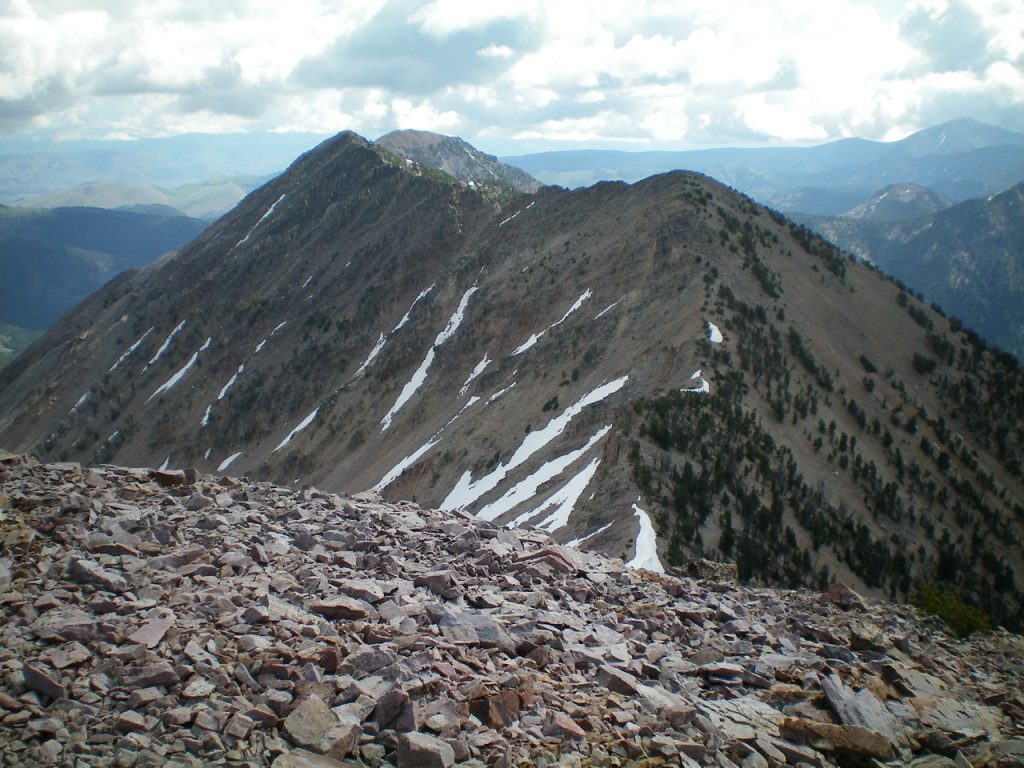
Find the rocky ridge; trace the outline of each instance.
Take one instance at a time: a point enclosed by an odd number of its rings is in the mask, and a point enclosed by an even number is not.
[[[1024,641],[1004,631],[968,641],[952,641],[907,608],[866,601],[839,584],[821,593],[745,588],[726,581],[630,570],[620,561],[558,545],[543,531],[500,528],[462,514],[272,485],[194,472],[38,463],[23,457],[0,455],[0,762],[4,765],[273,765],[277,768],[347,766],[553,765],[718,766],[838,765],[1009,766],[1024,757]]]

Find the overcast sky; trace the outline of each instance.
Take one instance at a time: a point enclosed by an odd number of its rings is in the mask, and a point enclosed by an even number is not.
[[[888,140],[961,116],[1024,131],[1024,0],[603,0],[595,3],[576,0],[389,0],[0,0],[0,133],[85,138],[131,138],[195,132],[280,131],[335,132],[349,128],[371,138],[396,128],[419,128],[463,136],[485,150],[502,153],[581,145],[634,149],[820,142],[851,135]]]

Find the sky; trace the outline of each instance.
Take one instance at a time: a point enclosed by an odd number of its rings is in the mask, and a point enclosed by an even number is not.
[[[349,128],[371,139],[397,128],[415,128],[462,136],[481,148],[501,154],[583,146],[640,150],[820,143],[850,135],[888,141],[963,116],[1024,132],[1024,1],[1020,0],[684,0],[472,0],[216,0],[0,0],[0,136],[94,139],[161,137],[184,133],[301,132],[332,134]]]

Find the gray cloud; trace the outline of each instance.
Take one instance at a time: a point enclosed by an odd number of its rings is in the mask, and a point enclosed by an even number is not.
[[[936,18],[925,8],[917,8],[903,19],[900,26],[903,37],[921,51],[928,59],[928,70],[941,72],[969,70],[979,72],[997,58],[989,48],[990,35],[979,15],[961,1],[952,0],[947,9]]]
[[[443,38],[436,37],[424,31],[410,18],[419,5],[415,0],[392,0],[372,20],[353,35],[338,42],[324,53],[304,61],[295,71],[292,81],[301,85],[319,87],[381,87],[402,95],[421,95],[431,93],[445,86],[460,83],[476,84],[490,82],[502,74],[510,65],[511,59],[481,56],[476,53],[490,45],[507,46],[518,53],[535,48],[541,41],[540,31],[531,25],[506,20],[496,21],[478,29],[456,32]]]

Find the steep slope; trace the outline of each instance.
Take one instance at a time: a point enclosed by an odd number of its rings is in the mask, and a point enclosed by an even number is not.
[[[53,323],[65,312],[120,272],[150,263],[159,256],[191,240],[207,226],[206,222],[179,216],[158,216],[90,208],[62,208],[47,210],[4,207],[0,209],[0,261],[4,266],[4,279],[0,284],[0,321],[30,329],[43,329]]]
[[[481,152],[460,138],[415,130],[399,130],[387,134],[377,139],[376,144],[409,160],[440,170],[456,179],[473,184],[483,193],[501,203],[508,202],[515,197],[517,192],[532,193],[540,189],[541,183],[520,169],[500,162],[496,157]]]
[[[970,200],[932,214],[904,220],[889,220],[871,215],[858,219],[845,216],[837,219],[805,218],[805,223],[845,250],[873,263],[902,282],[929,302],[934,302],[977,332],[985,339],[1024,360],[1024,183],[985,199]]]
[[[705,554],[735,560],[741,577],[789,583],[824,583],[837,576],[878,595],[904,596],[922,578],[956,583],[1002,622],[1019,622],[1024,574],[1019,547],[1024,515],[1021,464],[1024,381],[1012,362],[983,348],[864,265],[853,263],[827,243],[707,177],[680,173],[571,191],[544,188],[499,210],[467,185],[344,133],[306,155],[170,259],[114,282],[70,314],[0,376],[0,442],[53,457],[243,472],[292,484],[350,491],[375,488],[391,499],[412,498],[428,506],[464,507],[486,520],[538,526],[559,538],[656,568]]]
[[[526,171],[546,183],[575,187],[610,179],[634,181],[672,169],[688,169],[706,173],[777,209],[820,215],[839,215],[852,207],[851,200],[864,200],[875,190],[892,184],[911,182],[934,189],[957,201],[999,192],[1024,178],[1024,134],[968,120],[958,120],[924,130],[895,142],[877,142],[851,138],[810,147],[731,148],[670,152],[563,151],[502,158],[506,162]]]

